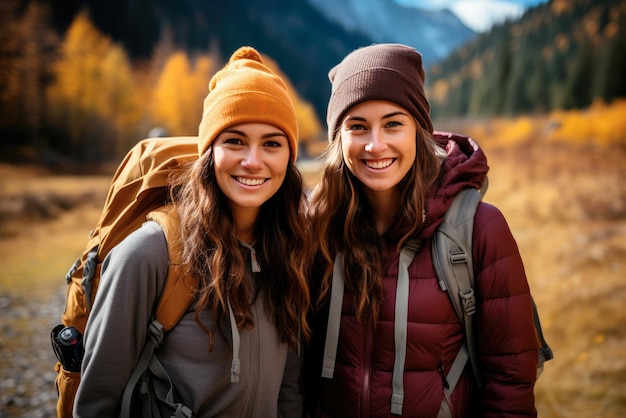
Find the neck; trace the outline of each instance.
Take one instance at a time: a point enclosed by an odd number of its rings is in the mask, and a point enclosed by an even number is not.
[[[251,245],[254,243],[254,229],[258,213],[258,209],[254,210],[240,210],[233,213],[233,217],[235,222],[236,228],[236,234],[239,240]]]
[[[242,230],[238,228],[237,232],[237,236],[239,240],[251,246],[254,244],[254,237],[252,229]]]
[[[375,227],[380,236],[388,230],[396,219],[400,207],[399,198],[399,194],[394,190],[388,190],[390,191],[378,192],[367,191],[366,195],[368,201],[373,210]]]

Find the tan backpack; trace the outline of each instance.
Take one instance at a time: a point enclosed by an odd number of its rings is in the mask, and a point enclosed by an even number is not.
[[[90,234],[85,250],[66,275],[68,285],[65,311],[62,315],[62,324],[52,330],[52,345],[59,360],[55,368],[58,372],[56,384],[58,394],[57,417],[71,417],[76,391],[80,382],[80,362],[82,358],[82,336],[99,284],[102,262],[112,248],[149,219],[158,222],[164,230],[168,246],[170,264],[167,281],[155,313],[155,320],[162,325],[161,334],[171,329],[181,318],[193,298],[193,284],[190,277],[185,277],[180,270],[180,244],[178,232],[178,220],[168,202],[168,179],[171,175],[181,171],[186,164],[198,158],[197,137],[179,137],[165,138],[161,137],[142,140],[130,150],[114,174],[101,216],[94,230]],[[147,345],[153,344],[152,351],[159,344],[151,330],[152,337]]]

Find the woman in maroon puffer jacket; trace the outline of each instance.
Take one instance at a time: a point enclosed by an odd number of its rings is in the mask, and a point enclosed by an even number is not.
[[[430,241],[455,195],[465,188],[481,188],[488,170],[485,155],[470,138],[434,132],[423,88],[424,76],[420,54],[408,46],[384,44],[361,48],[351,53],[329,73],[332,89],[327,118],[330,140],[323,177],[311,196],[311,224],[317,252],[310,283],[317,306],[312,312],[313,340],[306,353],[305,372],[307,405],[309,416],[336,417],[471,417],[536,416],[533,390],[536,377],[538,354],[532,314],[532,302],[519,250],[500,210],[482,202],[476,212],[473,236],[473,255],[477,301],[475,332],[482,388],[477,385],[470,366],[466,365],[453,391],[449,394],[449,371],[464,342],[464,333],[447,293],[440,289],[433,266]],[[401,261],[400,250],[410,239],[420,243],[414,257]],[[404,313],[399,301],[408,294],[408,304]],[[408,282],[398,277],[408,271]]]

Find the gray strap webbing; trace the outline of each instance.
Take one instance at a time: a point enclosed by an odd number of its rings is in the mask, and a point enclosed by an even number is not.
[[[152,374],[160,379],[169,383],[169,389],[165,397],[156,395],[159,400],[170,407],[175,411],[171,418],[192,418],[193,414],[191,409],[181,403],[174,402],[174,391],[173,384],[167,373],[156,356],[153,356],[150,365],[150,370]],[[149,418],[153,416],[147,408],[144,408],[144,418]]]
[[[480,387],[481,383],[474,340],[473,317],[476,310],[476,303],[473,289],[474,285],[473,264],[471,248],[471,243],[473,231],[473,222],[476,209],[482,197],[482,193],[474,189],[465,189],[455,197],[452,204],[446,213],[444,222],[439,226],[433,237],[432,246],[432,254],[433,264],[442,290],[447,290],[455,310],[465,332],[466,345],[476,381]],[[455,387],[450,385],[450,393]]]
[[[174,403],[174,391],[172,382],[160,363],[154,354],[155,349],[162,343],[164,335],[163,326],[155,319],[150,326],[150,336],[143,349],[138,362],[129,379],[124,391],[120,416],[122,418],[130,418],[133,396],[138,385],[140,398],[142,402],[142,414],[144,418],[148,418],[152,417],[151,404],[149,385],[149,372],[163,380],[168,381],[170,387],[164,399],[159,397],[160,400],[175,410],[173,417],[178,418],[192,418],[192,413],[191,409],[180,403]]]
[[[465,367],[465,365],[469,358],[469,354],[465,342],[459,350],[445,379],[448,384],[444,389],[444,395],[438,413],[437,418],[452,418],[453,416],[451,409],[450,401],[452,392],[454,389]]]
[[[392,385],[393,390],[391,400],[391,413],[395,415],[402,415],[402,411],[404,396],[403,378],[406,354],[407,332],[408,305],[409,293],[409,274],[408,269],[419,247],[419,241],[412,245],[408,245],[403,248],[400,254],[399,260],[397,284],[394,326],[395,354]]]
[[[120,418],[131,418],[131,409],[134,392],[137,385],[143,378],[148,369],[155,350],[162,342],[164,334],[163,327],[164,326],[155,320],[150,325],[150,335],[142,351],[137,364],[132,373],[125,387],[122,400]]]
[[[150,325],[150,337],[147,341],[143,349],[137,364],[130,377],[123,394],[121,409],[120,418],[131,418],[131,411],[133,396],[138,383],[140,386],[139,391],[143,400],[143,412],[144,416],[151,416],[151,408],[148,384],[149,377],[148,370],[160,378],[170,382],[170,389],[165,398],[160,400],[176,410],[174,417],[179,418],[192,417],[192,412],[188,407],[182,404],[173,402],[173,386],[169,377],[154,354],[155,349],[162,343],[164,336],[163,326],[155,319]],[[231,371],[231,383],[236,383],[239,381],[240,369],[240,361],[239,357],[240,345],[240,337],[230,302],[228,302],[229,314],[231,323],[233,343],[233,357]]]
[[[322,377],[329,378],[333,377],[335,365],[341,318],[341,311],[343,300],[344,289],[343,270],[343,257],[341,253],[338,253],[335,258],[332,281],[330,305],[328,319],[328,323],[325,342],[322,370]]]
[[[231,325],[231,329],[233,344],[233,356],[231,368],[231,383],[235,383],[239,382],[239,377],[241,369],[240,362],[239,354],[240,350],[240,336],[237,325],[236,319],[229,300],[227,300],[228,305],[229,315]]]
[[[83,267],[83,275],[81,283],[88,312],[92,310],[91,290],[97,267],[97,262],[98,250],[99,246],[95,246],[92,250],[89,251],[87,258]]]
[[[446,377],[446,380],[448,384],[448,388],[443,389],[450,394],[451,394],[455,387],[465,367],[465,365],[469,358],[469,353],[465,342],[460,349]]]
[[[404,367],[406,355],[407,325],[409,282],[408,268],[419,248],[419,242],[413,241],[403,248],[399,260],[394,331],[395,347],[396,347],[393,376],[393,392],[391,400],[391,414],[401,415],[404,397],[403,380]],[[341,318],[341,312],[344,290],[343,265],[343,256],[339,252],[334,261],[330,303],[322,369],[322,377],[329,378],[333,377],[335,365]]]

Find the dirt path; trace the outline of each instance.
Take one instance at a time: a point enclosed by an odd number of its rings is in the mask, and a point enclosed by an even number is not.
[[[0,221],[0,291],[0,417],[55,417],[56,392],[54,382],[56,375],[54,367],[56,361],[50,344],[50,331],[59,321],[64,308],[66,287],[64,280],[65,273],[84,247],[89,229],[96,223],[109,179],[41,176],[31,170],[21,171],[1,166],[0,173],[3,180],[0,189]],[[65,211],[63,202],[74,209]]]
[[[0,295],[0,308],[3,312],[0,318],[0,329],[2,333],[0,344],[0,417],[55,417],[56,392],[54,388],[54,381],[56,374],[53,369],[55,362],[49,339],[50,329],[58,322],[59,308],[63,303],[65,295],[63,286],[56,289],[49,288],[49,298],[34,298],[24,294],[14,294],[3,289]]]
[[[19,234],[9,239],[0,239],[0,338],[0,417],[54,417],[56,397],[54,382],[56,375],[54,371],[55,358],[50,344],[50,331],[59,321],[65,305],[66,287],[64,280],[65,273],[82,250],[89,229],[97,220],[98,210],[92,205],[64,213],[54,220],[34,222],[23,221],[14,223],[13,227],[19,226]]]

